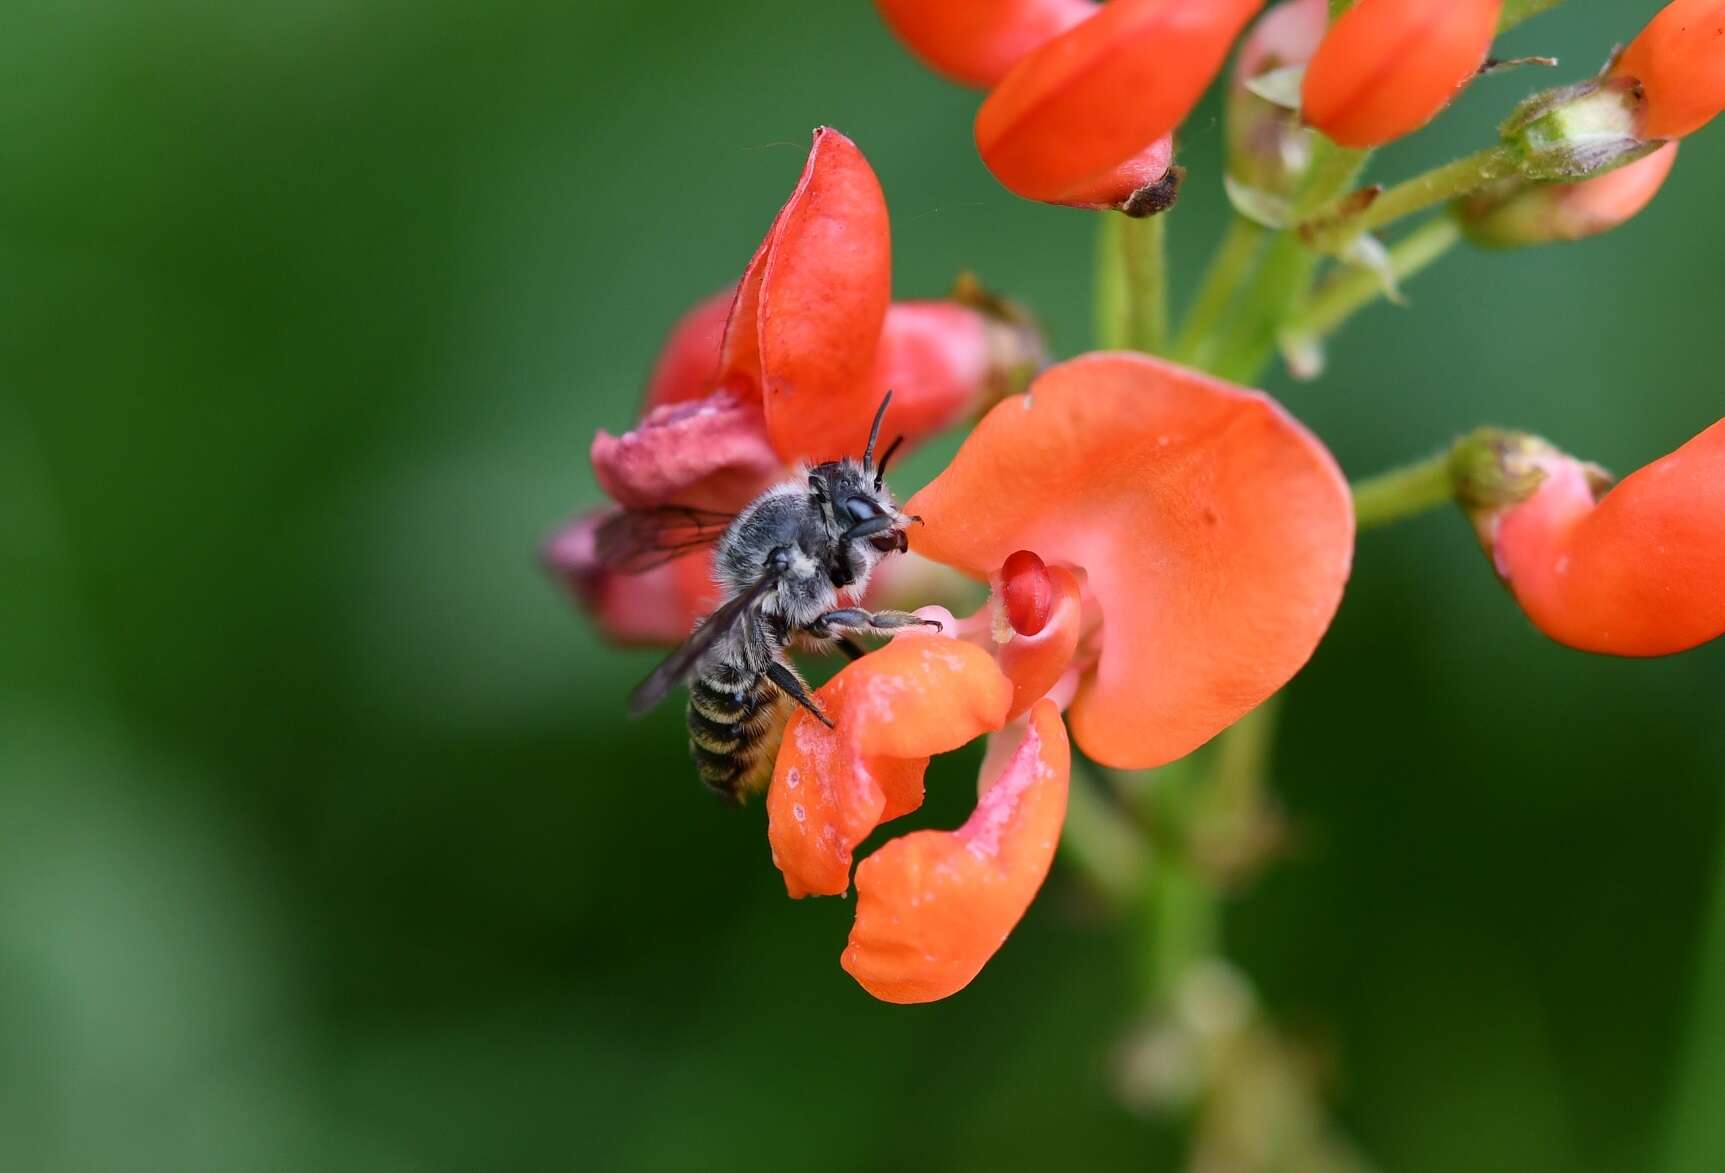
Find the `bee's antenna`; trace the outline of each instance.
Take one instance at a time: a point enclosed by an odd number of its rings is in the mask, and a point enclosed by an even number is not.
[[[862,460],[865,468],[873,463],[873,455],[886,411],[891,400],[892,391],[888,389],[874,417]]]
[[[892,441],[880,459],[875,471],[874,486],[877,491],[883,487],[885,475],[888,463],[904,441],[905,437],[901,434]]]

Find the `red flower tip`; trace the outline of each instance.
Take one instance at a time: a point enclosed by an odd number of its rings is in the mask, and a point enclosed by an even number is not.
[[[673,403],[649,411],[637,427],[620,437],[600,431],[591,445],[590,456],[596,478],[610,499],[627,508],[647,508],[672,502],[726,510],[748,501],[780,473],[781,461],[767,439],[759,406],[739,400],[728,391],[716,391],[704,398]]]
[[[1503,0],[1360,0],[1331,26],[1308,67],[1302,86],[1302,112],[1306,122],[1343,146],[1359,149],[1373,148],[1410,133],[1429,123],[1476,74],[1488,51],[1498,24]]]
[[[710,555],[704,551],[649,570],[642,574],[625,576],[607,568],[596,555],[596,532],[608,514],[592,512],[576,518],[546,541],[541,554],[545,568],[562,582],[576,602],[591,614],[609,639],[625,644],[670,644],[685,639],[697,620],[718,606],[719,596],[712,575]]]
[[[905,507],[926,520],[913,536],[917,551],[983,579],[1017,549],[1034,549],[1042,559],[1080,568],[1101,616],[1099,656],[1085,674],[1070,713],[1073,735],[1086,752],[1108,766],[1145,767],[1166,763],[1194,749],[1281,687],[1308,659],[1338,606],[1351,561],[1353,522],[1348,486],[1324,447],[1268,398],[1161,360],[1129,354],[1093,354],[1050,368],[1022,395],[1002,401],[978,424],[947,469]]]
[[[953,750],[1005,724],[1013,687],[984,649],[944,635],[907,631],[876,651],[845,667],[815,694],[818,702],[835,725],[829,729],[800,708],[789,719],[778,754],[767,802],[771,850],[792,898],[809,894],[840,895],[847,891],[853,850],[877,825],[920,807],[923,796],[922,779],[930,756]]]
[[[1645,99],[1639,127],[1647,139],[1682,138],[1703,127],[1725,108],[1725,0],[1675,0],[1660,11],[1611,66],[1611,76],[1637,79]]]
[[[1582,239],[1609,231],[1637,215],[1655,196],[1673,168],[1679,143],[1673,141],[1636,161],[1596,177],[1574,183],[1531,184],[1512,178],[1456,202],[1456,217],[1470,241],[1486,247],[1508,248]]]
[[[1184,119],[1221,66],[1229,46],[1263,0],[1214,0],[1200,5],[1181,0],[1112,0],[1090,17],[1039,47],[1019,61],[986,99],[977,116],[974,136],[985,164],[1007,188],[1026,198],[1059,203],[1095,203],[1097,195],[1125,195],[1109,189],[1111,176],[1169,134]]]
[[[1721,420],[1669,455],[1633,473],[1596,501],[1597,476],[1593,467],[1558,453],[1537,458],[1545,477],[1529,496],[1478,521],[1499,572],[1534,625],[1556,641],[1586,651],[1626,656],[1658,656],[1685,650],[1725,634],[1725,420]]]
[[[1066,808],[1070,766],[1069,747],[1056,705],[1044,699],[1033,709],[1018,748],[1001,774],[987,787],[970,819],[955,832],[919,831],[891,841],[862,862],[856,871],[857,915],[841,964],[873,997],[896,1003],[921,1003],[947,997],[968,985],[1019,922],[1046,876],[1055,853]]]
[[[894,35],[931,70],[959,84],[981,89],[994,85],[1025,54],[1095,13],[1097,6],[1092,0],[949,0],[876,0],[876,6]]]
[[[1046,565],[1033,551],[1019,550],[1008,556],[1001,570],[1002,597],[1009,622],[1016,633],[1027,636],[1035,636],[1046,626],[1052,610],[1055,595],[1053,581]]]

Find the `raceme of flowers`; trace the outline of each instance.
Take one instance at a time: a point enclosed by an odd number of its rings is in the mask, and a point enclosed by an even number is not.
[[[868,161],[844,134],[818,129],[800,179],[735,286],[700,302],[669,332],[633,429],[594,437],[591,466],[611,506],[575,519],[546,545],[546,562],[608,635],[623,642],[674,644],[721,601],[705,547],[636,574],[605,562],[594,535],[617,512],[672,505],[731,513],[810,463],[854,454],[886,389],[893,392],[883,433],[916,442],[953,427],[966,430],[953,461],[905,504],[912,556],[888,559],[870,597],[922,607],[942,575],[978,583],[970,615],[924,606],[941,628],[910,628],[840,670],[814,693],[828,723],[799,708],[786,721],[766,799],[770,852],[791,896],[857,894],[855,923],[841,964],[872,995],[894,1003],[937,1000],[966,986],[1009,937],[1047,875],[1060,839],[1075,755],[1118,770],[1158,767],[1195,751],[1281,689],[1306,664],[1337,611],[1350,570],[1356,525],[1451,500],[1467,511],[1495,572],[1538,630],[1573,648],[1628,657],[1677,653],[1725,634],[1725,420],[1619,482],[1533,435],[1481,430],[1412,472],[1351,488],[1323,444],[1269,397],[1198,368],[1228,369],[1230,319],[1282,335],[1332,326],[1462,238],[1488,247],[1517,247],[1580,239],[1621,225],[1646,207],[1672,172],[1678,144],[1725,108],[1725,0],[1676,0],[1598,75],[1522,102],[1482,155],[1397,188],[1353,187],[1369,150],[1422,128],[1483,71],[1498,30],[1552,4],[1495,0],[1288,0],[1260,14],[1261,0],[876,0],[888,27],[933,71],[988,92],[974,122],[978,153],[1003,186],[1028,199],[1150,216],[1179,194],[1173,135],[1239,45],[1226,97],[1227,179],[1245,256],[1269,232],[1295,263],[1255,287],[1206,286],[1193,313],[1200,346],[1163,345],[1153,336],[1046,366],[1035,327],[1006,303],[971,291],[954,300],[892,301],[888,206]],[[987,742],[975,814],[957,830],[907,833],[854,860],[875,829],[920,807],[928,761],[980,738]],[[1438,207],[1427,225],[1387,248],[1374,235],[1397,219]]]

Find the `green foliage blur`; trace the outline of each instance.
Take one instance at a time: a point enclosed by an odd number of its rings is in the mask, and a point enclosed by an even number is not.
[[[932,78],[886,37],[868,3],[409,3],[391,0],[9,4],[0,63],[0,1169],[34,1172],[520,1170],[1178,1168],[1178,1127],[1129,1114],[1111,1095],[1113,1053],[1134,1006],[1133,939],[1062,868],[1004,950],[965,994],[928,1008],[877,1005],[838,968],[850,902],[789,902],[768,857],[761,809],[721,810],[693,782],[674,706],[630,724],[621,697],[652,656],[606,648],[535,566],[540,537],[598,496],[584,455],[595,428],[623,429],[663,331],[690,302],[735,278],[791,184],[817,122],[852,134],[878,169],[894,212],[898,293],[935,296],[965,267],[1039,311],[1063,356],[1088,345],[1093,217],[1019,202],[991,182],[969,142],[975,97]],[[1725,1156],[1725,907],[1714,918],[1725,758],[1725,645],[1651,663],[1588,658],[1543,641],[1499,590],[1460,516],[1445,512],[1366,538],[1334,633],[1289,692],[1275,778],[1298,849],[1230,907],[1228,945],[1281,1022],[1323,1055],[1341,1121],[1385,1171],[1716,1172]],[[1322,382],[1270,384],[1358,476],[1422,455],[1477,423],[1524,426],[1622,472],[1668,451],[1721,415],[1725,128],[1686,143],[1671,182],[1643,217],[1600,241],[1511,255],[1462,252],[1410,285],[1412,308],[1374,307],[1339,339]],[[1525,69],[1483,81],[1431,131],[1383,154],[1374,175],[1401,176],[1479,145],[1517,97],[1588,72],[1658,6],[1574,2],[1515,31],[1502,50],[1562,56],[1561,76]],[[1187,191],[1169,226],[1186,290],[1223,223],[1214,103],[1186,128]],[[938,766],[919,825],[954,825],[968,810],[974,755]],[[938,468],[938,452],[906,464],[902,489]]]

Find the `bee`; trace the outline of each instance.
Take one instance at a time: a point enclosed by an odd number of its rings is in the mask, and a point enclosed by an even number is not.
[[[691,753],[702,782],[733,802],[764,787],[792,704],[800,705],[829,728],[834,726],[787,655],[791,646],[814,651],[839,650],[853,659],[865,653],[849,633],[941,624],[901,611],[869,611],[855,605],[880,561],[908,549],[907,525],[920,519],[902,514],[884,481],[886,466],[904,438],[895,439],[875,463],[875,449],[891,395],[889,390],[875,414],[861,458],[822,462],[766,490],[735,516],[678,505],[618,512],[601,526],[597,536],[599,557],[619,571],[638,572],[715,543],[714,574],[725,601],[629,695],[631,715],[644,716],[681,683],[690,685],[686,713]]]

